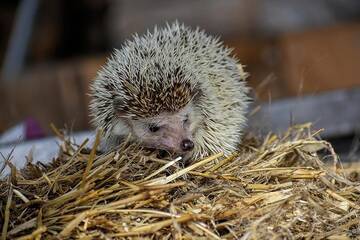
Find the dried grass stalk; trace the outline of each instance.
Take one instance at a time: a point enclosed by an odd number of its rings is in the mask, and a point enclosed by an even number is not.
[[[2,230],[2,239],[137,239],[170,239],[174,238],[193,239],[343,239],[360,238],[360,184],[358,180],[358,167],[343,169],[331,145],[317,137],[316,133],[311,132],[309,123],[293,127],[281,136],[270,134],[263,140],[247,137],[238,152],[228,157],[224,157],[219,153],[204,159],[199,159],[184,168],[181,158],[158,159],[156,153],[143,149],[138,145],[125,142],[114,152],[98,156],[95,150],[99,140],[99,134],[93,148],[88,155],[82,151],[87,141],[79,145],[74,144],[55,128],[54,130],[62,141],[58,158],[47,167],[31,163],[23,170],[14,170],[9,178],[0,181],[0,226]]]

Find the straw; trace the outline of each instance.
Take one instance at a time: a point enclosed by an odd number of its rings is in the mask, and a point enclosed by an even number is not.
[[[14,166],[10,177],[0,180],[0,227],[2,231],[1,239],[170,239],[360,239],[360,199],[359,164],[341,164],[331,144],[318,138],[319,131],[311,131],[311,124],[296,125],[281,135],[269,134],[263,138],[246,135],[238,151],[226,157],[220,152],[201,159],[193,159],[190,164],[183,167],[182,157],[170,156],[162,159],[156,158],[158,151],[151,151],[127,140],[111,152],[102,155],[96,151],[100,141],[101,132],[97,134],[95,142],[89,154],[82,151],[87,141],[79,145],[71,141],[59,130],[52,126],[61,141],[58,157],[48,165],[29,163],[23,170],[16,170]]]

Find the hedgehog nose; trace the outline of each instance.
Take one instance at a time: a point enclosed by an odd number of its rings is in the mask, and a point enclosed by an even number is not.
[[[193,141],[192,141],[188,139],[184,139],[181,143],[181,149],[184,151],[190,151],[194,148],[194,144]]]

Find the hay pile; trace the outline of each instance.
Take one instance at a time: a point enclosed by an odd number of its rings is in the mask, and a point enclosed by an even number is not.
[[[251,138],[246,139],[240,151],[225,159],[220,153],[205,159],[199,160],[189,166],[181,166],[181,160],[177,159],[171,161],[157,158],[156,153],[143,150],[138,146],[127,143],[123,143],[116,152],[100,156],[93,149],[89,154],[83,151],[86,142],[79,146],[64,138],[60,150],[59,157],[49,166],[29,164],[27,168],[20,172],[13,169],[12,176],[0,182],[0,224],[2,231],[2,238],[37,239],[119,239],[127,238],[142,239],[327,239],[351,239],[360,237],[360,182],[351,181],[344,173],[330,144],[316,138],[316,133],[311,133],[309,125],[295,126],[282,136],[270,135],[261,141]],[[324,164],[325,159],[333,160],[331,166]]]

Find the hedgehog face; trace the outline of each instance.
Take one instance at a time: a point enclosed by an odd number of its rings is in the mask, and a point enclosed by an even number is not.
[[[92,97],[90,107],[92,122],[96,127],[104,130],[105,141],[104,148],[109,150],[115,147],[130,133],[133,141],[141,143],[146,146],[180,153],[185,159],[189,157],[195,159],[223,151],[226,156],[237,149],[246,119],[245,115],[249,102],[248,94],[249,90],[244,81],[247,75],[241,67],[237,66],[238,60],[232,57],[231,50],[224,46],[219,39],[208,35],[199,29],[193,30],[176,22],[161,29],[157,29],[142,36],[135,35],[133,39],[125,42],[122,48],[114,52],[105,65],[98,73],[94,82],[91,86],[91,93]]]
[[[162,113],[155,117],[139,119],[137,120],[130,120],[130,124],[133,136],[145,146],[147,147],[170,151],[171,152],[182,154],[188,153],[192,151],[194,147],[194,136],[196,129],[196,123],[197,125],[196,117],[193,113],[191,106],[187,106],[177,112],[173,113]]]

